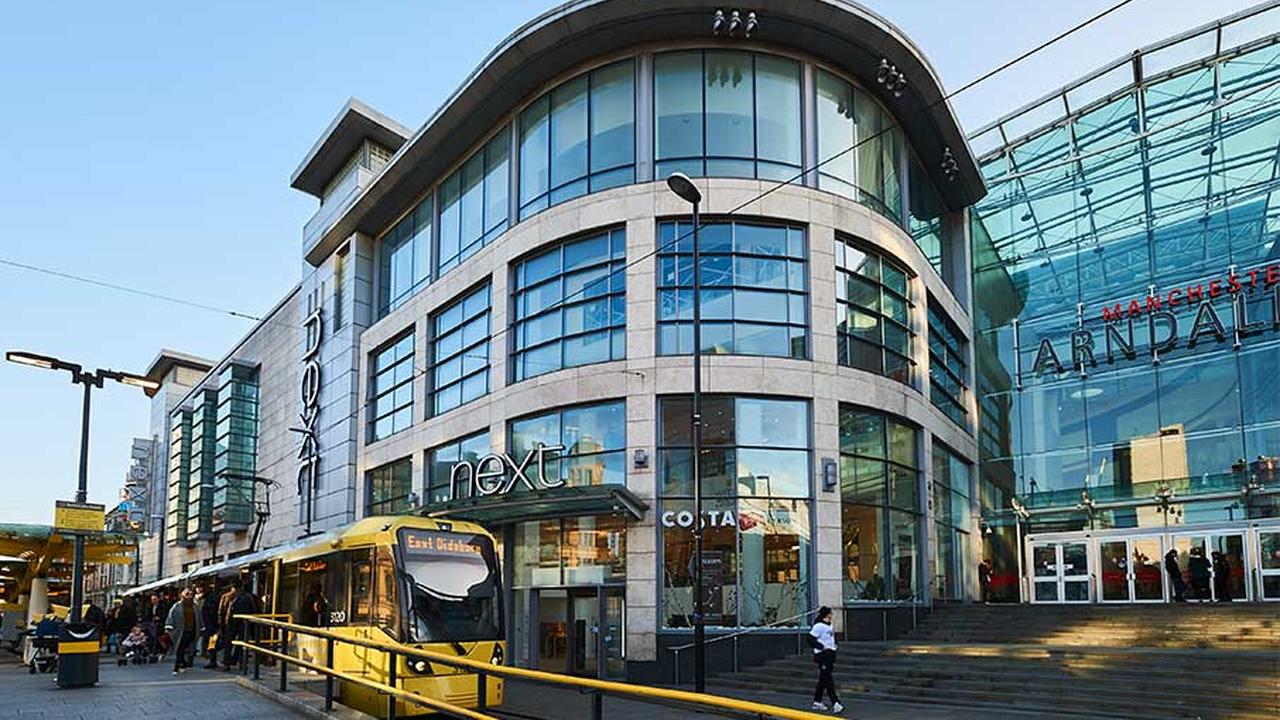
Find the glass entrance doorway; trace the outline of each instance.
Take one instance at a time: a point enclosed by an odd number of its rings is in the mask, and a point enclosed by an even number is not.
[[[543,588],[535,591],[531,611],[536,617],[535,656],[537,669],[566,674],[611,679],[624,677],[625,637],[625,595],[622,587],[599,586],[588,588]]]
[[[1165,598],[1161,561],[1163,556],[1161,537],[1135,537],[1131,538],[1108,539],[1099,541],[1099,555],[1101,595],[1102,602],[1160,602]]]
[[[1245,558],[1245,541],[1243,533],[1180,533],[1173,535],[1173,549],[1177,551],[1178,564],[1187,590],[1185,599],[1200,602],[1251,599]]]
[[[1090,579],[1088,571],[1088,546],[1086,542],[1047,542],[1032,544],[1032,558],[1034,569],[1032,601],[1039,603],[1090,603]]]

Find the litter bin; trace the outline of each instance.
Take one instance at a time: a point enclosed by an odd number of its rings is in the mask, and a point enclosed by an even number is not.
[[[99,631],[97,625],[86,623],[64,623],[59,632],[57,653],[58,657],[57,684],[63,688],[92,686],[98,682],[100,644]]]

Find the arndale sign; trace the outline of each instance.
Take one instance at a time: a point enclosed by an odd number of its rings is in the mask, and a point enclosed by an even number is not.
[[[564,446],[539,443],[518,462],[509,454],[489,454],[473,462],[464,460],[454,464],[450,471],[450,485],[451,499],[457,499],[456,490],[460,481],[468,483],[470,488],[469,497],[504,495],[512,491],[518,483],[533,491],[562,487],[566,484],[563,478],[549,478],[546,471],[547,456],[564,451]],[[528,475],[532,466],[536,468],[536,477]]]
[[[1031,370],[1034,377],[1049,373],[1064,373],[1068,367],[1085,374],[1100,361],[1113,363],[1120,359],[1135,360],[1140,350],[1158,365],[1162,355],[1181,347],[1193,349],[1208,339],[1225,344],[1229,339],[1238,350],[1246,339],[1263,332],[1280,330],[1280,264],[1236,273],[1233,267],[1223,277],[1158,292],[1152,286],[1144,298],[1106,305],[1101,310],[1102,331],[1086,328],[1084,306],[1078,308],[1077,329],[1070,333],[1069,342],[1057,345],[1046,336],[1039,340]],[[1015,342],[1019,385],[1023,379],[1020,333],[1015,325]],[[1214,303],[1220,298],[1229,299],[1229,303]],[[1268,313],[1262,307],[1269,307],[1269,318],[1257,316]]]

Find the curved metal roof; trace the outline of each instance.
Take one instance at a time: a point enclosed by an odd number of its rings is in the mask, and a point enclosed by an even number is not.
[[[307,260],[317,265],[354,231],[377,234],[417,196],[517,106],[551,80],[600,55],[647,43],[695,40],[733,47],[735,39],[712,36],[712,14],[724,5],[694,0],[570,0],[525,24],[500,43],[411,138],[345,212],[338,216],[307,254]],[[751,40],[782,48],[793,49],[840,69],[874,92],[901,124],[911,144],[953,209],[971,205],[986,193],[984,183],[935,72],[922,53],[898,28],[866,8],[847,0],[759,0],[750,9],[758,15],[759,27]],[[899,98],[882,91],[876,77],[882,59],[894,64],[905,76],[908,84]],[[949,182],[942,173],[942,154],[948,147],[958,163],[958,174]]]

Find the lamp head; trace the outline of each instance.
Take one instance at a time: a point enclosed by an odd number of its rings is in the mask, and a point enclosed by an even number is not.
[[[681,172],[675,172],[668,176],[667,181],[668,186],[675,194],[691,204],[699,204],[702,198],[700,191],[696,187],[691,179],[685,174]]]
[[[22,351],[7,351],[5,355],[7,361],[43,369],[66,370],[76,373],[81,370],[81,366],[62,361],[53,357]]]

